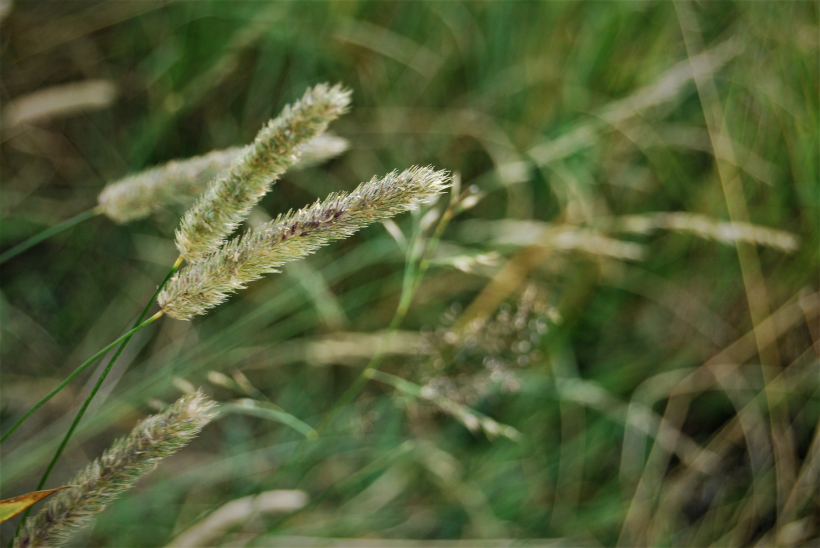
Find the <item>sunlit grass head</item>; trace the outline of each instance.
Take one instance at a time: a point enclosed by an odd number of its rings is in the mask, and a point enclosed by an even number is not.
[[[235,238],[218,251],[200,262],[186,267],[172,278],[159,297],[159,302],[166,314],[177,319],[189,319],[223,302],[229,294],[245,287],[247,283],[273,272],[285,263],[303,258],[332,241],[348,237],[364,226],[387,219],[399,213],[415,208],[420,203],[440,193],[449,186],[450,176],[444,171],[437,171],[430,167],[414,167],[400,173],[394,172],[362,184],[350,193],[341,192],[332,194],[322,202],[317,201],[314,205],[282,215]]]
[[[253,144],[246,148],[229,169],[214,180],[206,191],[185,215],[176,234],[176,244],[181,256],[190,262],[198,262],[218,250],[228,237],[247,216],[251,208],[268,192],[275,181],[298,160],[303,146],[311,139],[324,132],[330,122],[345,112],[350,102],[350,92],[339,85],[331,87],[323,84],[307,90],[300,100],[284,108],[281,114],[260,131]]]

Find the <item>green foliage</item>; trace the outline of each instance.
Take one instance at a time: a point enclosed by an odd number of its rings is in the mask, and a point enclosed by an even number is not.
[[[360,2],[17,3],[2,23],[2,104],[49,87],[94,77],[112,81],[118,98],[106,108],[52,116],[4,128],[0,152],[2,250],[95,205],[104,186],[139,170],[251,142],[259,127],[311,85],[338,81],[351,90],[351,111],[332,126],[351,148],[327,164],[287,173],[251,213],[250,228],[391,170],[430,164],[460,176],[462,194],[478,201],[440,225],[446,199],[387,227],[374,226],[270,275],[191,323],[162,320],[139,332],[116,365],[50,481],[60,486],[159,401],[174,401],[179,378],[205,386],[218,401],[252,400],[320,433],[312,440],[286,424],[248,413],[225,413],[196,441],[109,508],[79,543],[91,546],[161,546],[229,501],[274,489],[303,489],[311,502],[297,512],[256,516],[221,539],[272,547],[283,536],[407,539],[564,538],[577,544],[680,546],[800,545],[819,535],[816,479],[820,386],[817,367],[820,212],[818,9],[815,2],[469,2]],[[172,242],[183,210],[172,205],[123,226],[97,216],[32,248],[1,265],[2,317],[2,433],[89,356],[126,331],[178,254]],[[85,394],[78,382],[43,407],[2,446],[2,498],[32,490]],[[654,220],[657,212],[684,214],[684,222],[748,223],[799,238],[797,250],[707,239],[668,224],[648,232],[615,230],[633,216]],[[502,327],[532,294],[547,330],[522,354],[517,329]],[[487,436],[441,398],[520,433],[517,440]],[[328,414],[379,351],[381,368],[348,405]],[[698,78],[663,79],[700,58],[705,50],[715,64]],[[508,343],[485,352],[509,365],[495,385],[478,349]],[[758,349],[752,316],[766,308],[778,321],[757,323],[759,338],[774,333],[774,342]],[[388,346],[383,335],[407,294],[413,299]],[[434,256],[422,255],[438,226],[444,231]],[[660,82],[668,82],[663,100],[646,100]],[[614,255],[627,242],[642,260]],[[0,528],[6,543],[16,524],[14,519]],[[729,142],[734,158],[712,152]],[[736,180],[742,203],[725,190]],[[232,382],[209,383],[216,370]]]

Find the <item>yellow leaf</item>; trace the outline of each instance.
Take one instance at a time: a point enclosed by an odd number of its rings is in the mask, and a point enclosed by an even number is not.
[[[0,501],[0,523],[12,518],[53,493],[71,486],[64,486],[53,489],[33,492],[12,498]]]

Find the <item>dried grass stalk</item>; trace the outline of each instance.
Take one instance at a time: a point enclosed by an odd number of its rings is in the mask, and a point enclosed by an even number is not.
[[[722,222],[703,215],[681,212],[660,212],[641,215],[619,217],[612,220],[610,230],[632,233],[646,234],[660,229],[691,233],[701,238],[714,240],[726,244],[733,244],[739,241],[774,248],[787,253],[793,253],[799,249],[800,241],[799,237],[791,233],[762,226],[740,222]]]
[[[291,166],[298,160],[301,146],[316,136],[324,132],[330,122],[345,112],[350,100],[350,92],[339,85],[332,87],[323,84],[307,90],[302,98],[291,106],[286,106],[280,115],[260,131],[255,140],[231,166],[228,170],[215,179],[193,207],[186,213],[176,234],[176,243],[182,257],[192,263],[201,261],[218,250],[229,236],[247,216],[250,210],[270,189],[273,183]]]
[[[296,490],[272,490],[230,501],[217,509],[201,521],[195,524],[168,544],[165,548],[197,548],[205,546],[218,546],[220,538],[224,536],[231,528],[244,525],[261,514],[289,513],[304,507],[308,502],[308,496],[304,491]]]
[[[374,178],[360,185],[351,193],[333,193],[326,200],[295,212],[291,211],[234,239],[204,261],[187,266],[173,277],[160,294],[158,301],[167,315],[179,319],[190,319],[221,303],[231,294],[267,273],[277,272],[278,267],[288,262],[305,257],[331,241],[346,238],[362,227],[416,207],[418,203],[437,195],[450,185],[449,175],[443,171],[436,171],[431,167],[413,167],[401,173],[392,172],[381,179]]]
[[[138,425],[127,437],[119,439],[97,460],[90,464],[68,483],[75,486],[61,491],[32,519],[27,522],[14,543],[14,548],[55,547],[64,544],[75,531],[87,525],[95,514],[102,511],[123,492],[133,486],[141,476],[153,470],[160,460],[172,454],[190,442],[215,415],[214,404],[200,392],[183,397],[162,413],[150,417]]]
[[[114,221],[121,224],[146,217],[154,211],[169,205],[186,202],[207,191],[210,181],[229,168],[239,157],[248,152],[248,147],[233,147],[184,160],[176,160],[126,177],[105,187],[99,196],[98,201],[101,212]],[[335,135],[322,134],[315,137],[303,145],[299,159],[290,169],[302,169],[322,163],[344,152],[348,147],[348,141]]]

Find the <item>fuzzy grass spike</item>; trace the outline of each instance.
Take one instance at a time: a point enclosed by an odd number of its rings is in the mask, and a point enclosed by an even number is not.
[[[303,258],[332,241],[348,237],[364,226],[385,220],[397,214],[414,208],[420,203],[440,193],[450,185],[450,175],[444,171],[436,171],[431,167],[413,167],[401,173],[392,172],[380,179],[376,178],[360,185],[351,193],[333,193],[325,200],[295,212],[291,211],[234,239],[205,261],[188,266],[174,276],[159,296],[158,301],[168,316],[185,320],[203,313],[224,301],[231,294],[267,273],[277,272],[279,267],[288,262]]]
[[[234,162],[228,170],[214,180],[206,191],[185,215],[176,234],[176,244],[181,256],[191,263],[197,263],[219,250],[227,238],[247,216],[251,208],[268,192],[275,181],[298,160],[303,145],[311,139],[324,132],[330,122],[345,112],[350,102],[350,92],[339,85],[332,87],[322,84],[307,90],[302,98],[292,105],[286,106],[280,115],[261,130],[253,143]]]
[[[27,521],[14,543],[14,548],[56,547],[65,543],[72,534],[89,523],[94,515],[102,511],[121,494],[134,485],[139,478],[154,469],[160,460],[172,454],[189,443],[216,414],[214,402],[210,401],[200,391],[180,399],[163,412],[152,416],[140,423],[127,437],[119,439],[98,459],[89,465],[68,483],[74,486],[55,495],[35,517]]]
[[[110,219],[121,224],[146,217],[156,210],[169,205],[187,202],[205,192],[214,178],[229,168],[239,157],[248,152],[248,147],[234,147],[183,160],[173,160],[163,165],[130,175],[105,187],[98,198],[100,211]],[[303,145],[299,161],[293,165],[291,169],[302,169],[322,163],[343,153],[348,147],[348,141],[335,135],[322,134],[315,137]]]

